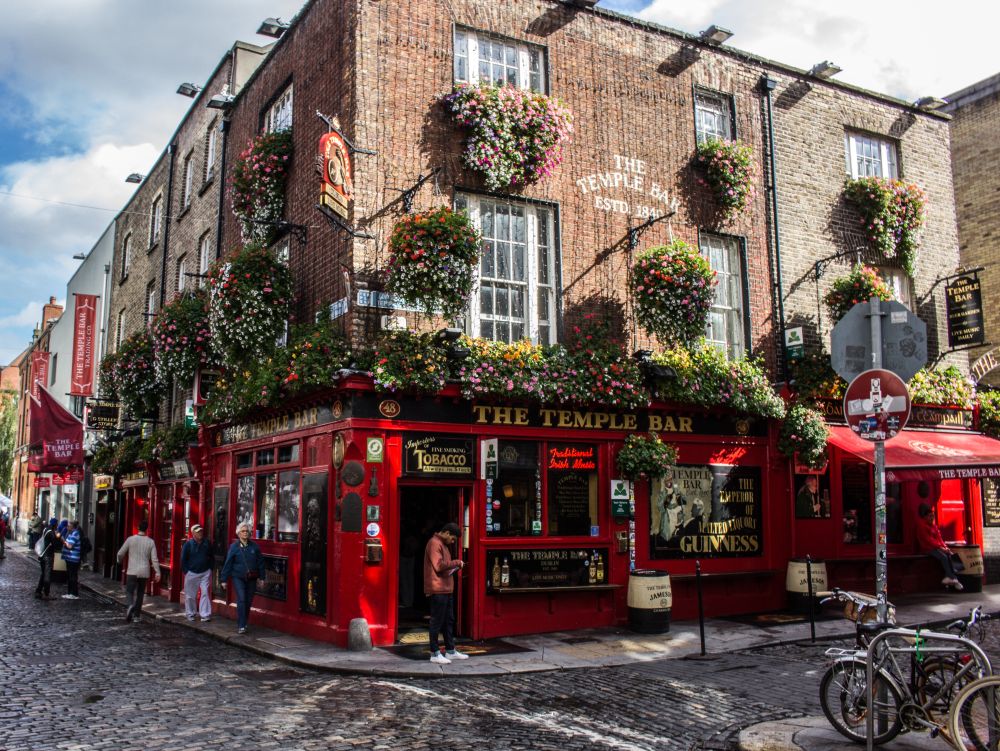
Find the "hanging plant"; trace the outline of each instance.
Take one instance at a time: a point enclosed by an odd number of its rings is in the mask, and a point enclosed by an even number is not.
[[[665,442],[654,432],[644,435],[634,434],[627,437],[617,456],[617,467],[622,476],[628,479],[654,479],[664,476],[677,461],[678,453],[676,446]]]
[[[203,410],[205,423],[220,422],[237,419],[278,404],[282,393],[282,385],[286,372],[284,361],[271,356],[262,358],[243,367],[229,368],[218,380]]]
[[[419,306],[429,315],[439,312],[448,320],[454,320],[466,309],[475,281],[480,251],[480,237],[465,212],[455,212],[445,206],[422,213],[404,216],[394,227],[389,243],[390,254],[387,273],[387,289],[411,305]]]
[[[349,343],[343,335],[338,324],[333,321],[327,320],[314,324],[300,325],[293,330],[291,340],[284,353],[285,368],[286,372],[282,381],[283,391],[290,396],[333,385],[339,371],[351,365],[351,352]]]
[[[941,370],[921,369],[907,383],[912,403],[959,407],[971,410],[975,401],[975,394],[972,382],[955,366],[949,366]]]
[[[638,321],[644,328],[665,344],[686,343],[704,335],[709,312],[713,303],[717,281],[708,261],[693,247],[678,239],[666,246],[655,246],[639,253],[629,275],[629,283]]]
[[[421,393],[436,393],[444,386],[447,376],[447,361],[445,351],[433,343],[433,334],[419,334],[408,331],[394,331],[383,337],[375,347],[372,375],[377,389],[381,391],[411,391]]]
[[[116,380],[118,395],[127,414],[135,418],[143,417],[157,413],[161,402],[166,395],[167,389],[159,377],[154,362],[155,356],[152,337],[147,329],[142,329],[126,339],[117,349],[115,365],[117,370]]]
[[[883,301],[895,299],[892,288],[881,278],[875,268],[862,264],[856,264],[848,275],[835,279],[830,290],[823,299],[828,308],[832,321],[837,322],[857,303],[866,302],[873,296]]]
[[[285,202],[285,188],[293,146],[291,130],[284,130],[259,135],[250,141],[234,163],[230,189],[233,212],[239,221],[243,243],[267,245],[273,241],[277,222],[283,217]]]
[[[977,394],[977,400],[979,408],[978,419],[978,429],[985,434],[994,438],[1000,438],[1000,391],[982,391]]]
[[[99,371],[99,392],[102,398],[114,401],[118,401],[120,397],[120,376],[119,357],[117,353],[113,352],[105,355],[100,362]]]
[[[718,206],[724,218],[729,219],[742,212],[753,197],[753,151],[750,146],[739,141],[733,141],[710,138],[697,146],[696,164],[704,171],[705,179],[700,182],[708,185],[713,192]]]
[[[788,459],[793,459],[797,456],[800,463],[815,469],[821,468],[827,461],[826,449],[829,431],[822,413],[802,403],[792,406],[788,411],[782,424],[779,435],[778,448]]]
[[[268,357],[273,353],[277,341],[284,333],[290,310],[292,289],[292,280],[290,270],[267,249],[259,246],[248,246],[230,258],[216,264],[209,273],[210,297],[209,318],[213,349],[222,356],[224,366],[239,368],[246,364]]]
[[[562,160],[563,148],[571,142],[572,116],[568,108],[558,100],[537,92],[527,91],[508,84],[502,86],[484,85],[459,85],[454,92],[443,97],[444,104],[453,115],[457,124],[469,132],[463,159],[467,167],[484,175],[487,189],[505,191],[530,185],[551,174]]]
[[[874,177],[847,180],[844,197],[857,206],[861,214],[861,224],[870,243],[887,259],[900,258],[904,270],[912,276],[915,272],[920,229],[923,223],[926,200],[925,195],[918,186],[897,180]]]
[[[813,401],[819,399],[842,399],[848,385],[832,368],[829,354],[824,350],[806,352],[802,358],[789,361],[788,365],[792,378],[791,385],[798,401]]]
[[[166,384],[172,379],[185,386],[192,383],[198,367],[208,361],[210,355],[211,335],[208,308],[209,297],[206,290],[200,289],[181,295],[165,306],[157,316],[152,328],[153,343],[159,377]]]

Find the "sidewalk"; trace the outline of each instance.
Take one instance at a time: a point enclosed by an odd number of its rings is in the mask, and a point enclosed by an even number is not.
[[[187,621],[181,604],[170,603],[161,597],[150,597],[144,602],[143,617],[156,619],[198,632],[243,649],[297,666],[340,673],[423,678],[498,675],[579,668],[605,667],[700,655],[698,621],[671,622],[669,633],[656,635],[635,634],[624,628],[599,628],[535,635],[506,637],[502,640],[526,651],[504,654],[487,654],[447,665],[437,665],[425,660],[412,660],[378,647],[368,652],[353,652],[328,644],[253,625],[248,635],[237,635],[234,621],[218,616],[207,623]],[[965,616],[974,605],[982,604],[988,613],[1000,612],[1000,585],[989,585],[980,593],[949,594],[942,592],[895,600],[898,622],[903,625],[930,624]],[[705,620],[706,652],[713,654],[810,639],[809,622],[761,627],[720,619]],[[83,569],[80,573],[80,586],[107,601],[124,607],[124,589],[119,583]],[[853,637],[853,625],[843,618],[816,622],[817,638]],[[32,556],[24,546],[17,543],[8,546],[8,555]],[[798,746],[747,745],[757,749],[794,748]],[[807,727],[797,727],[799,735],[813,732]],[[810,746],[810,748],[832,748],[836,746]],[[886,748],[897,748],[896,741]]]

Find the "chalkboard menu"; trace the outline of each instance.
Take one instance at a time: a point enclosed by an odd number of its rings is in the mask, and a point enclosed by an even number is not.
[[[988,478],[981,479],[981,491],[983,506],[983,520],[984,526],[991,527],[1000,527],[1000,481]]]
[[[607,583],[608,577],[607,563],[609,551],[605,548],[593,549],[487,550],[487,590],[520,589],[602,585]]]

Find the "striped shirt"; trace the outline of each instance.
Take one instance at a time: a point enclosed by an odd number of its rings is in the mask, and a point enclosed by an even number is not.
[[[78,528],[69,532],[65,539],[65,544],[62,550],[63,561],[79,563],[81,560],[81,534]]]

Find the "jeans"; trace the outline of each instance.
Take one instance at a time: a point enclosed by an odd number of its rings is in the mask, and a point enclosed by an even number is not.
[[[138,618],[141,612],[146,586],[148,579],[131,575],[126,576],[126,602],[127,606],[126,620],[130,621],[134,618]]]
[[[952,564],[950,554],[941,549],[935,549],[927,554],[936,559],[941,564],[945,577],[955,579],[957,575]]]
[[[201,597],[199,610],[202,620],[208,620],[211,615],[211,600],[209,594],[209,587],[211,575],[211,569],[200,573],[189,572],[185,575],[184,584],[185,608],[186,616],[190,619],[194,618],[196,611],[197,600],[199,592]]]
[[[439,632],[443,632],[446,651],[455,651],[454,630],[455,625],[453,602],[453,594],[434,594],[429,596],[430,608],[430,618],[429,633],[430,649],[432,654],[439,651],[439,644],[438,640]]]
[[[44,556],[38,560],[41,568],[39,581],[35,591],[38,596],[49,596],[52,571],[54,558],[50,556]]]
[[[257,580],[248,581],[239,577],[233,577],[232,580],[236,591],[237,601],[237,622],[238,628],[243,629],[247,627],[253,599],[256,590]]]
[[[82,563],[78,561],[76,562],[66,561],[67,579],[67,593],[71,595],[78,596],[79,592],[78,580],[79,578],[79,571]]]

